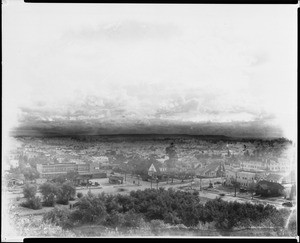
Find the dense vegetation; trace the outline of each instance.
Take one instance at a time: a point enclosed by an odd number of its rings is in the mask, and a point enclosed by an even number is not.
[[[230,230],[237,227],[248,227],[258,225],[266,225],[269,227],[284,227],[286,217],[288,212],[285,210],[277,210],[274,206],[268,205],[232,202],[226,202],[219,198],[214,200],[208,201],[205,205],[201,205],[198,193],[191,193],[160,188],[159,190],[151,189],[133,191],[128,195],[108,195],[103,193],[98,195],[89,193],[78,200],[73,210],[56,208],[52,211],[44,215],[44,220],[61,226],[66,228],[86,224],[94,224],[115,227],[139,227],[147,222],[151,222],[155,220],[171,225],[183,225],[187,227],[195,227],[200,224],[212,224],[216,229],[223,230]]]
[[[47,182],[41,185],[40,188],[40,192],[42,193],[43,197],[43,205],[46,206],[54,206],[56,202],[57,203],[65,205],[69,205],[68,204],[70,200],[74,200],[76,193],[76,189],[73,183],[69,181],[67,181],[63,183],[55,183]]]
[[[37,187],[35,185],[25,184],[24,188],[23,189],[23,193],[26,200],[25,202],[21,203],[21,206],[37,210],[42,208],[42,205],[40,197],[36,196],[37,191]]]
[[[42,195],[42,199],[36,196],[37,190],[37,186],[30,184],[26,184],[23,189],[23,194],[26,201],[20,204],[21,206],[33,209],[39,209],[43,206],[51,206],[49,207],[55,206],[56,203],[66,205],[68,205],[70,200],[75,200],[76,193],[76,189],[73,183],[69,181],[65,181],[64,183],[55,183],[47,182],[41,185],[39,189]]]

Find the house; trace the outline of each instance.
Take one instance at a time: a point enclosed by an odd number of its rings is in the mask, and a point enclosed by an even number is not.
[[[235,181],[239,183],[241,188],[245,188],[246,189],[257,182],[257,173],[253,172],[239,170],[229,169],[230,170],[226,170],[225,180],[225,184],[230,186],[234,184],[232,183]]]
[[[273,182],[277,183],[282,184],[284,180],[284,176],[279,174],[269,173],[268,175],[264,177],[264,180],[271,182]]]
[[[196,175],[202,177],[220,177],[225,175],[225,168],[223,164],[219,163],[212,163],[195,171]]]
[[[78,175],[75,180],[75,184],[78,185],[84,185],[88,184],[90,179],[92,179],[92,175],[87,174],[85,175]]]
[[[241,162],[241,166],[244,171],[259,171],[266,170],[267,168],[267,164],[265,162],[257,161],[253,161],[249,160],[251,161],[243,161]]]
[[[259,194],[263,196],[278,196],[283,195],[284,191],[284,187],[280,184],[275,182],[271,182],[264,180],[262,180],[258,182],[256,188],[256,194]]]
[[[25,178],[23,174],[14,174],[10,173],[5,176],[8,187],[12,187],[18,185],[23,185],[25,180]]]
[[[193,167],[194,171],[195,171],[200,169],[204,167],[204,164],[200,162],[195,164],[194,165],[194,169]]]
[[[162,164],[159,163],[154,161],[155,162],[152,162],[148,169],[148,175],[150,176],[154,174],[162,174],[167,172],[167,167]]]
[[[237,173],[237,182],[239,182],[241,187],[243,188],[247,188],[253,184],[254,183],[256,183],[256,173],[253,172],[241,171]]]
[[[162,158],[155,159],[158,161],[163,164],[165,161],[169,159],[169,157],[167,156],[165,156]]]

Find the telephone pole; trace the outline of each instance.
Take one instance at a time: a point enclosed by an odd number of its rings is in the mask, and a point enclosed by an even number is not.
[[[236,196],[237,181],[237,171],[235,174],[235,177],[236,175],[235,180],[234,186],[235,190],[235,198]]]
[[[200,192],[202,189],[202,184],[201,186],[202,182],[202,178],[200,178]]]

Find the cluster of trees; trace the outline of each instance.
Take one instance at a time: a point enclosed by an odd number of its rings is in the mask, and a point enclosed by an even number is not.
[[[23,193],[26,200],[25,202],[21,203],[21,206],[33,209],[38,209],[42,208],[41,198],[37,196],[36,195],[37,191],[37,187],[34,185],[29,184],[25,184],[24,188],[23,189]]]
[[[68,205],[69,201],[75,199],[76,191],[76,189],[73,183],[69,181],[67,181],[61,184],[57,183],[47,182],[41,185],[39,189],[40,189],[40,191],[43,196],[43,205],[46,206],[54,206],[56,202],[57,203],[65,205]]]
[[[166,190],[162,188],[158,190],[150,189],[133,191],[128,195],[108,195],[103,193],[96,195],[89,193],[81,198],[75,205],[73,210],[58,211],[58,209],[45,215],[44,219],[60,225],[66,227],[89,223],[107,225],[105,226],[119,227],[123,226],[138,227],[144,222],[149,222],[153,220],[160,220],[167,224],[173,225],[182,224],[188,227],[199,225],[197,224],[213,223],[217,229],[229,230],[235,227],[248,226],[264,223],[267,219],[273,226],[283,227],[285,222],[283,214],[273,206],[269,205],[265,206],[261,204],[256,205],[248,203],[226,202],[219,198],[214,200],[208,201],[204,206],[200,202],[198,192],[191,193],[170,189]]]
[[[30,184],[26,184],[23,189],[23,193],[26,200],[21,206],[33,209],[39,209],[43,206],[53,206],[57,203],[59,204],[68,205],[69,201],[75,199],[76,189],[73,183],[69,181],[64,182],[60,184],[60,183],[47,182],[43,184],[39,187],[39,190],[42,195],[42,198],[36,196],[37,190],[37,186]]]

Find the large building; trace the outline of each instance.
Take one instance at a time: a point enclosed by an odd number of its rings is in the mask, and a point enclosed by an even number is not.
[[[253,172],[237,170],[231,169],[233,170],[227,169],[226,172],[226,177],[225,175],[226,182],[225,180],[226,185],[233,185],[231,184],[235,181],[239,183],[242,188],[247,188],[254,183],[256,183],[258,179],[258,177],[257,173]]]
[[[268,168],[270,171],[277,172],[290,172],[291,170],[291,165],[290,160],[282,158],[278,158],[278,160],[277,161],[273,160],[270,160],[268,164]]]
[[[251,171],[253,172],[266,170],[267,168],[267,164],[265,162],[257,161],[243,161],[242,160],[241,165],[242,170],[247,171]]]
[[[60,163],[58,164],[38,164],[37,166],[37,170],[40,174],[40,177],[49,179],[52,178],[57,177],[57,176],[66,174],[69,172],[76,172],[80,175],[96,175],[104,172],[99,169],[99,163],[94,163],[86,164],[88,163],[83,164],[69,163]]]
[[[194,170],[197,176],[203,177],[207,177],[211,178],[216,177],[221,177],[225,175],[225,166],[221,163],[213,163],[204,167],[200,167]]]

